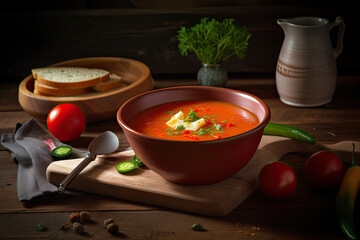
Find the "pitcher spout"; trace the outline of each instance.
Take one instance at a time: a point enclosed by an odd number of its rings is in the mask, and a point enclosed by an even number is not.
[[[289,21],[289,19],[278,19],[277,22],[280,26],[288,23]]]
[[[289,23],[289,19],[278,19],[277,22],[278,25],[285,31],[285,30]]]

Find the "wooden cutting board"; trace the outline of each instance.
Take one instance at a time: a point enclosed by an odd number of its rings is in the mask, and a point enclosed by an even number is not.
[[[147,168],[139,168],[127,174],[119,174],[115,168],[116,164],[121,161],[127,160],[131,160],[134,154],[132,150],[120,152],[105,156],[99,156],[92,162],[68,185],[68,189],[109,196],[122,199],[150,204],[180,210],[212,216],[223,216],[229,213],[257,189],[258,185],[257,180],[259,171],[266,164],[278,160],[287,153],[294,152],[307,152],[311,153],[325,149],[330,149],[335,151],[348,153],[352,151],[352,142],[346,141],[330,145],[308,144],[298,141],[276,136],[263,136],[258,149],[252,160],[242,169],[227,179],[216,184],[201,186],[185,186],[169,182]],[[50,183],[58,185],[83,159],[72,159],[68,160],[56,161],[50,164],[47,170],[47,177]],[[360,150],[360,142],[356,142],[356,149]]]

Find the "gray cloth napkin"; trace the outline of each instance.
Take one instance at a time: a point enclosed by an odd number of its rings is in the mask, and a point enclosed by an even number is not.
[[[56,147],[66,145],[55,138],[46,130],[40,126],[35,119],[31,118],[26,123],[22,124],[18,123],[13,134],[1,134],[1,144],[6,148],[12,152],[12,155],[18,163],[17,183],[18,197],[20,201],[31,200],[49,196],[54,196],[57,192],[57,186],[49,183],[46,177],[46,170],[49,164],[54,160],[51,153],[49,144],[53,143]],[[73,151],[71,158],[77,158],[84,157],[87,152],[75,149]]]

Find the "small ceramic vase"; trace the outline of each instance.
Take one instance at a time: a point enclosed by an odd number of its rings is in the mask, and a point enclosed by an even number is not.
[[[202,66],[199,70],[197,74],[197,79],[199,84],[203,86],[210,86],[223,87],[226,85],[228,77],[227,71],[225,70],[221,64],[202,64]]]
[[[298,107],[314,107],[323,105],[331,101],[336,87],[337,75],[336,59],[342,51],[343,47],[343,37],[345,26],[341,17],[338,17],[335,22],[331,23],[326,19],[314,17],[299,17],[290,19],[280,19],[276,22],[283,28],[285,34],[285,38],[278,59],[276,73],[276,84],[278,93],[282,102],[288,105]],[[329,35],[329,31],[339,25],[337,40],[337,46],[333,49]]]

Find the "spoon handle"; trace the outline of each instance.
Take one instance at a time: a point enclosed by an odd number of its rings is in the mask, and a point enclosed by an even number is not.
[[[59,193],[62,194],[64,193],[66,188],[68,185],[88,164],[96,158],[96,155],[91,153],[87,153],[84,160],[74,169],[71,171],[69,175],[67,175],[59,185],[58,190]]]

